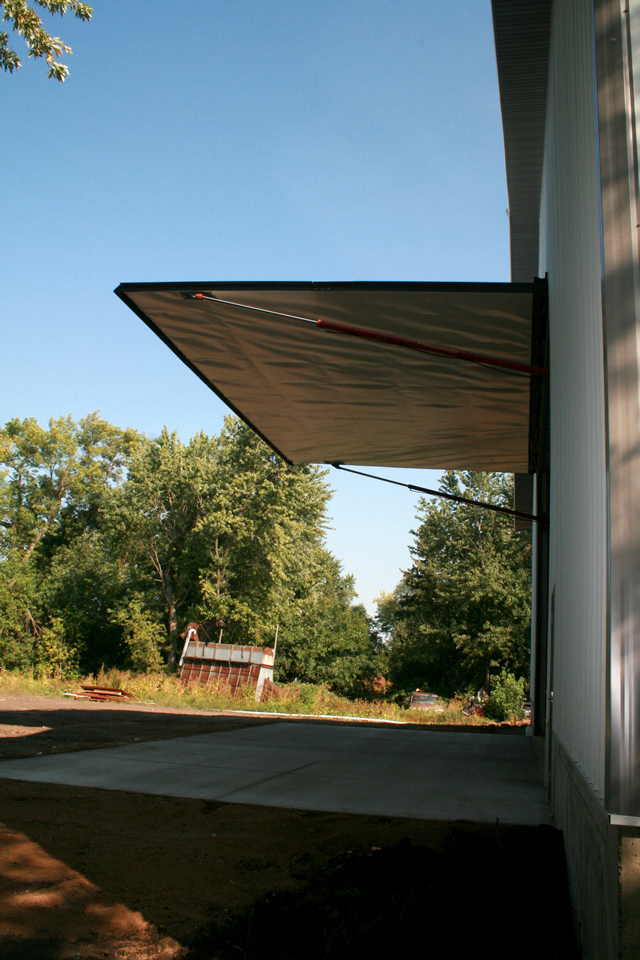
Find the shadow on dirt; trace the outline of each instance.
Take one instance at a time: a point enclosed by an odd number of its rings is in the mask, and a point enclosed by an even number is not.
[[[16,709],[0,707],[0,760],[31,757],[36,755],[122,745],[127,743],[157,739],[167,739],[204,733],[222,732],[274,720],[210,715],[198,710],[188,713],[161,707],[126,708],[119,705],[98,704],[87,706],[75,700],[58,707],[53,704]]]
[[[318,717],[311,720],[305,718],[264,716],[233,716],[197,709],[173,708],[150,704],[121,705],[78,701],[16,696],[0,700],[0,760],[17,759],[53,753],[122,745],[132,742],[174,738],[204,733],[223,732],[245,727],[281,722],[296,723],[321,723],[333,725],[349,722]],[[480,726],[412,724],[402,729],[481,734],[524,735],[526,727],[511,725]]]
[[[268,895],[221,926],[212,926],[193,941],[186,960],[349,960],[355,957],[401,957],[454,954],[476,958],[500,958],[579,960],[571,922],[562,835],[547,826],[495,828],[494,835],[462,823],[454,825],[445,852],[411,844],[409,838],[386,848],[335,856],[321,869],[310,868],[302,890]]]

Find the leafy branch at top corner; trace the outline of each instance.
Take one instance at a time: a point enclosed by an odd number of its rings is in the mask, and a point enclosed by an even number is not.
[[[68,67],[58,61],[62,53],[72,53],[71,48],[63,43],[60,38],[51,36],[44,28],[33,4],[42,8],[53,15],[58,14],[62,16],[71,10],[79,20],[88,21],[92,18],[92,8],[79,0],[32,0],[32,5],[25,0],[0,0],[3,21],[8,22],[13,30],[24,37],[28,47],[30,57],[39,58],[44,56],[49,68],[47,76],[63,83],[69,73]],[[9,33],[0,31],[0,68],[10,73],[19,68],[21,63],[19,56],[9,45]]]

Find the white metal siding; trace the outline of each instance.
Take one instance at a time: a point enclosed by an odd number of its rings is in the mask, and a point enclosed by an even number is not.
[[[581,0],[555,0],[552,17],[547,126],[540,223],[540,272],[549,274],[550,316],[551,491],[550,544],[550,586],[555,588],[554,648],[553,657],[553,730],[600,799],[604,800],[607,558],[604,379],[599,204],[591,5]]]
[[[640,0],[629,0],[628,6],[629,12],[629,27],[631,51],[631,70],[633,89],[633,103],[630,110],[635,122],[635,138],[636,146],[640,141]]]

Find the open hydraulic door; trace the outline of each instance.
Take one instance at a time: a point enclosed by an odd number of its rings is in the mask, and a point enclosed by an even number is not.
[[[533,284],[411,283],[207,283],[121,284],[115,293],[240,417],[289,462],[332,462],[381,466],[528,472],[529,416]]]

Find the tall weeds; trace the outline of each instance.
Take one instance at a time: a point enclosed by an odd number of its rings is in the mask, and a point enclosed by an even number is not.
[[[443,701],[442,712],[411,710],[382,699],[364,700],[352,700],[339,696],[320,685],[296,683],[282,688],[277,696],[272,695],[262,703],[256,703],[254,688],[246,688],[233,697],[225,684],[182,683],[179,678],[162,673],[133,673],[116,669],[102,670],[98,674],[73,681],[43,676],[33,676],[30,671],[6,671],[0,674],[0,696],[23,695],[57,697],[67,692],[80,692],[81,684],[123,689],[133,695],[135,703],[148,703],[177,708],[194,708],[210,710],[257,711],[263,713],[364,718],[424,724],[482,725],[490,722],[481,717],[462,714],[463,703],[459,700]]]

